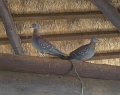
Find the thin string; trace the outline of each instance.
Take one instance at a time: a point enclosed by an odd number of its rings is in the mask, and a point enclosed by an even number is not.
[[[81,82],[81,95],[85,94],[84,93],[84,84],[82,80],[77,71],[75,66],[73,65],[75,72],[78,78]],[[73,62],[71,60],[70,62],[73,64]]]

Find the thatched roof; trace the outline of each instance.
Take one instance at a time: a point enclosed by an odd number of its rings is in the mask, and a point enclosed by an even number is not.
[[[93,17],[89,18],[70,19],[66,19],[48,20],[37,20],[15,21],[17,28],[17,33],[21,35],[25,35],[27,39],[28,34],[29,35],[32,35],[32,29],[29,28],[31,24],[36,22],[40,24],[41,25],[41,29],[40,33],[41,35],[56,34],[75,33],[89,32],[112,31],[116,30],[116,29],[108,20],[103,17],[99,18],[91,18]],[[25,14],[44,13],[52,13],[71,12],[85,12],[98,11],[98,9],[89,1],[91,0],[6,0],[8,7],[12,14]],[[100,53],[115,52],[120,51],[120,37],[115,37],[117,38],[109,38],[99,39],[96,46],[96,53]],[[60,50],[67,54],[71,53],[69,52],[84,44],[89,42],[89,39],[78,39],[80,40],[64,41],[54,41],[50,42],[52,43]],[[38,54],[36,50],[32,48],[31,43],[23,43],[22,46],[26,55],[38,56]],[[120,59],[118,58],[116,59],[109,59],[92,61],[92,63],[104,64],[119,65],[120,65]],[[10,45],[0,45],[0,53],[12,53],[12,50]],[[1,21],[0,24],[0,37],[5,37],[5,30],[3,27],[3,25]],[[114,5],[119,8],[120,2],[119,0],[112,0],[113,5]],[[45,55],[43,56],[47,56],[49,55]]]

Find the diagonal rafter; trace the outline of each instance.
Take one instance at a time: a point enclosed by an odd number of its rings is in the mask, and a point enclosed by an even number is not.
[[[20,41],[20,39],[16,32],[16,28],[12,19],[12,17],[9,11],[8,11],[6,6],[4,0],[0,0],[0,16],[3,22],[4,26],[6,30],[6,33],[10,42],[11,45],[15,53],[15,54],[20,55],[24,54],[23,53]]]
[[[103,14],[110,22],[111,20],[111,22],[118,30],[120,33],[120,14],[118,10],[117,11],[117,7],[116,9],[111,3],[111,0],[91,0],[91,1]]]

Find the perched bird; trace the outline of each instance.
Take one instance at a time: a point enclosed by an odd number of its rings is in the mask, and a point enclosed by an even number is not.
[[[91,40],[92,41],[88,44],[82,46],[78,48],[70,53],[67,59],[70,60],[76,60],[85,61],[93,57],[95,53],[95,47],[97,39],[94,37],[92,37]]]
[[[55,46],[54,46],[50,43],[48,43],[50,42],[42,38],[39,34],[40,26],[37,24],[32,24],[33,31],[32,42],[32,46],[36,49],[41,53],[43,54],[47,54],[59,57],[59,58],[63,58],[64,60],[64,56],[65,54],[60,51],[58,49],[57,50]]]

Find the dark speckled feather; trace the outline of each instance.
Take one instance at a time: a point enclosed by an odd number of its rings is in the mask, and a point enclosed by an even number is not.
[[[90,43],[82,46],[71,52],[69,56],[68,55],[68,60],[79,60],[84,61],[89,59],[93,57],[95,53],[95,50],[96,38],[94,37],[92,38]]]
[[[44,54],[44,53],[48,54],[62,58],[64,58],[64,53],[63,53],[57,49],[56,48],[55,46],[54,46],[48,41],[39,36],[39,25],[35,24],[32,25],[32,26],[34,30],[33,29],[32,43],[33,47],[36,49],[40,52]]]

